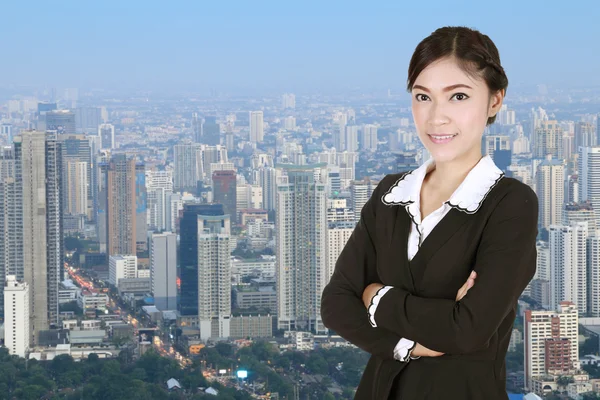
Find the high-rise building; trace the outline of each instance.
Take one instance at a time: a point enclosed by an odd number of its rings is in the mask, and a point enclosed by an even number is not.
[[[6,284],[3,288],[4,300],[3,306],[5,310],[4,327],[4,345],[8,350],[10,355],[15,355],[25,359],[29,350],[31,336],[30,323],[30,295],[28,283],[19,283],[14,275],[7,275]]]
[[[536,178],[536,190],[539,200],[539,227],[547,229],[551,225],[557,225],[562,223],[562,213],[564,202],[564,166],[562,162],[558,160],[546,159],[538,167]]]
[[[600,231],[595,230],[591,230],[587,240],[587,310],[590,316],[595,317],[600,317]]]
[[[534,138],[532,151],[535,158],[544,158],[550,156],[559,160],[563,158],[563,148],[562,143],[563,133],[562,129],[556,120],[545,120],[539,122],[540,126],[534,130]]]
[[[357,222],[359,221],[361,212],[365,204],[371,196],[375,187],[375,184],[369,180],[365,180],[361,181],[353,181],[350,186],[351,202],[351,206],[353,210],[354,214],[354,221]]]
[[[123,154],[117,154],[107,163],[102,165],[104,182],[102,191],[100,195],[106,204],[106,212],[104,216],[106,220],[106,237],[104,241],[108,255],[129,254],[136,254],[137,225],[136,182],[136,157],[128,157]]]
[[[66,180],[67,184],[63,185],[67,188],[65,208],[65,214],[76,215],[87,214],[88,210],[88,164],[85,162],[66,162]]]
[[[225,170],[223,171],[213,171],[213,202],[223,204],[224,212],[230,216],[230,221],[235,224],[237,221],[237,206],[236,171]]]
[[[93,136],[79,135],[71,135],[66,134],[57,136],[61,143],[63,155],[63,185],[62,192],[64,196],[63,201],[65,205],[65,213],[69,213],[67,209],[68,201],[68,196],[71,189],[71,181],[67,175],[69,172],[68,163],[72,162],[77,163],[83,162],[86,163],[85,181],[82,183],[85,189],[87,198],[85,202],[87,209],[81,214],[86,214],[91,221],[94,217],[93,213],[94,197],[92,175],[93,169],[92,146]]]
[[[261,143],[264,138],[264,130],[263,111],[251,111],[249,116],[250,122],[250,141],[254,143]]]
[[[353,222],[341,222],[337,223],[329,223],[327,231],[327,266],[326,283],[328,283],[334,271],[336,262],[349,239],[354,229],[355,225]]]
[[[199,252],[198,247],[199,227],[202,226],[199,222],[204,216],[224,216],[223,204],[185,204],[182,213],[179,232],[180,236],[179,262],[180,264],[180,298],[178,309],[182,316],[192,316],[197,317],[199,314],[199,306],[198,302],[199,294],[199,274],[198,270],[199,266]]]
[[[98,135],[100,138],[100,143],[101,149],[115,149],[115,130],[114,125],[110,124],[100,124],[98,127]]]
[[[19,281],[23,281],[23,261],[22,218],[22,193],[20,184],[16,181],[15,160],[14,150],[10,147],[5,147],[0,149],[0,288],[4,288],[5,284],[5,276],[10,275],[14,275]],[[3,291],[0,289],[0,316],[2,316],[4,311]]]
[[[580,369],[578,350],[578,313],[576,305],[567,301],[561,302],[556,311],[526,311],[524,321],[524,332],[525,360],[524,364],[525,386],[526,390],[533,391],[533,380],[551,373],[559,375],[565,375]]]
[[[339,151],[345,151],[354,152],[358,151],[358,126],[354,124],[349,124],[351,125],[346,126],[346,130],[345,145]]]
[[[575,124],[575,151],[581,147],[592,147],[596,146],[600,144],[596,140],[593,124],[585,122],[579,122]]]
[[[53,110],[55,111],[50,111],[45,114],[45,130],[50,131],[55,131],[59,134],[75,134],[76,130],[75,113],[68,110]]]
[[[102,109],[98,107],[80,107],[75,109],[75,115],[76,131],[79,133],[87,133],[96,134],[102,121]]]
[[[569,301],[574,303],[579,311],[584,315],[587,311],[587,280],[588,274],[587,263],[588,259],[587,252],[588,222],[575,222],[571,226],[551,225],[549,229],[550,280],[550,307],[556,309],[562,301]]]
[[[269,211],[274,211],[276,207],[277,197],[277,182],[281,174],[281,170],[274,168],[269,167],[259,168],[259,183],[262,187],[263,199],[263,208]]]
[[[193,143],[182,143],[174,146],[174,171],[173,175],[175,191],[190,191],[195,193],[199,180],[201,180],[203,175],[202,150],[200,145]]]
[[[59,283],[64,275],[64,261],[61,188],[62,184],[62,150],[56,134],[34,131],[25,131],[15,138],[16,181],[22,192],[23,262],[23,271],[24,281],[29,285],[32,343],[37,343],[39,331],[49,329],[52,324],[58,323],[58,295]]]
[[[596,147],[579,147],[578,171],[579,202],[591,202],[593,210],[600,210],[600,146]]]
[[[173,233],[152,234],[151,244],[151,277],[152,291],[154,298],[156,307],[161,311],[177,309],[177,243],[177,235]]]
[[[506,135],[487,135],[483,137],[482,146],[482,153],[484,154],[490,155],[494,162],[502,171],[506,172],[512,161],[512,157],[510,136]]]
[[[156,170],[146,171],[147,211],[147,224],[149,230],[159,232],[169,230],[167,227],[169,218],[170,206],[169,201],[170,197],[173,192],[173,175],[171,170],[160,171]]]
[[[282,97],[282,105],[283,109],[295,109],[296,104],[295,95],[296,94],[288,93],[284,93]]]
[[[192,113],[192,123],[191,121],[193,139],[195,143],[202,143],[202,130],[201,121],[199,117],[197,112]]]
[[[360,142],[360,146],[362,150],[377,151],[377,144],[378,140],[377,133],[378,129],[376,125],[371,124],[367,124],[362,127],[362,136]]]
[[[220,145],[220,125],[216,122],[216,117],[212,116],[206,116],[202,125],[201,130],[201,140],[200,142],[206,145]]]
[[[197,278],[198,284],[198,315],[201,339],[230,337],[231,295],[231,252],[229,215],[214,216],[200,215],[198,219],[198,274]]]
[[[277,248],[278,321],[279,329],[320,332],[327,332],[321,320],[320,312],[321,294],[327,281],[327,212],[326,173],[319,174],[323,180],[318,182],[315,178],[315,169],[326,169],[326,164],[300,166],[282,166],[287,172],[287,181],[278,185],[276,214]]]
[[[138,273],[137,256],[133,255],[111,255],[109,258],[109,283],[117,288],[121,279],[130,279],[138,277]]]

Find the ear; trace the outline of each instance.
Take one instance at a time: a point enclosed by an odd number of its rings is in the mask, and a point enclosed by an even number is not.
[[[504,97],[505,95],[505,91],[506,90],[502,89],[491,95],[489,103],[488,112],[488,117],[492,117],[496,115],[499,111],[502,106]]]

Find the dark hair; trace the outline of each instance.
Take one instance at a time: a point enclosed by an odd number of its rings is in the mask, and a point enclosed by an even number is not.
[[[452,57],[456,59],[460,68],[469,75],[480,77],[485,81],[491,93],[495,93],[501,90],[507,91],[508,79],[501,64],[498,49],[489,37],[476,30],[465,27],[444,27],[438,29],[418,44],[410,61],[408,72],[407,89],[410,92],[419,74],[432,63],[443,58]],[[487,125],[493,124],[497,116],[488,117]]]

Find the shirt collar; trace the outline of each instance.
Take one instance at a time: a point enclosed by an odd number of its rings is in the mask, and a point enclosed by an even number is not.
[[[463,212],[470,214],[476,213],[492,188],[500,181],[504,174],[495,164],[489,155],[485,155],[471,170],[461,184],[444,204],[446,204]],[[382,196],[382,202],[388,205],[400,205],[407,206],[414,203],[419,204],[420,200],[420,192],[423,181],[428,172],[435,167],[434,160],[431,158],[418,168],[404,175]]]

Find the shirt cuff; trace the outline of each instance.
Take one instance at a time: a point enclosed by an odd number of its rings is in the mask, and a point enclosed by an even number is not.
[[[380,301],[383,296],[388,291],[394,287],[391,286],[384,286],[378,290],[371,300],[370,304],[368,308],[368,313],[369,321],[372,327],[377,327],[377,325],[374,318],[377,307]]]
[[[408,362],[408,361],[420,358],[421,357],[413,357],[410,355],[415,346],[415,342],[411,340],[405,338],[401,338],[397,344],[394,349],[394,359],[395,359],[401,362]]]

